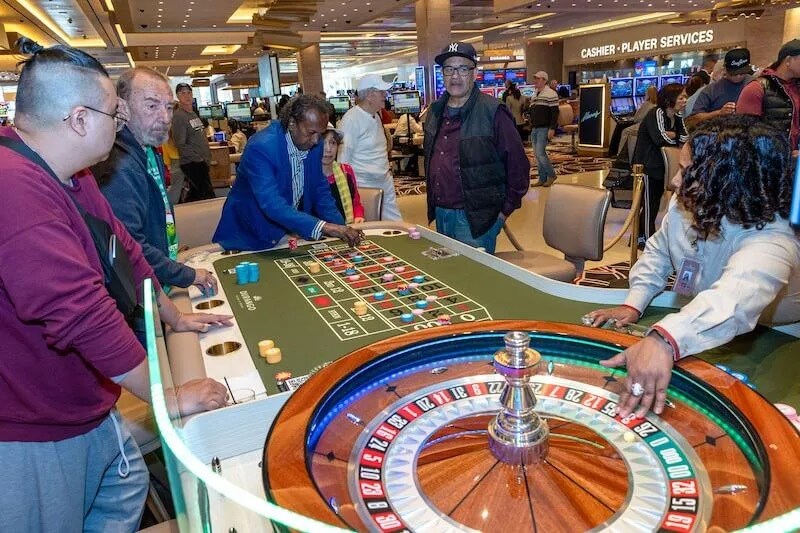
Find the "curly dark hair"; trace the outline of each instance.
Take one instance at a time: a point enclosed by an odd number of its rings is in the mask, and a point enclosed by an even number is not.
[[[301,94],[291,99],[281,110],[279,114],[280,122],[284,129],[288,129],[289,123],[292,118],[296,123],[306,121],[305,116],[307,112],[313,109],[318,111],[323,117],[328,117],[328,105],[326,101],[316,96]]]
[[[789,214],[792,188],[791,157],[787,134],[778,130],[757,116],[736,114],[718,117],[702,122],[692,134],[688,142],[692,153],[693,164],[684,174],[678,197],[683,206],[692,213],[693,220],[692,227],[702,240],[719,236],[723,217],[746,228],[754,227],[760,229],[778,217],[787,218]]]

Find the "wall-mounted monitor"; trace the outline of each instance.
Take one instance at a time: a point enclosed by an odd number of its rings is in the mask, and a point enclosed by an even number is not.
[[[633,96],[633,78],[626,77],[624,78],[610,78],[611,92],[611,98],[615,98],[624,97],[628,98]]]
[[[646,77],[635,78],[634,83],[634,92],[635,96],[645,96],[647,91],[649,87],[653,86],[658,89],[658,76],[648,76]]]
[[[505,73],[503,69],[498,70],[483,70],[483,87],[492,87],[503,86],[505,82]]]
[[[656,60],[643,60],[639,61],[636,61],[634,65],[634,71],[636,77],[645,76],[655,76],[656,74],[657,63]]]
[[[213,104],[209,106],[211,113],[211,119],[218,120],[225,119],[225,115],[223,107],[221,104]]]
[[[659,87],[663,87],[669,84],[675,83],[683,85],[684,83],[682,75],[664,75],[660,77],[660,83]]]
[[[505,80],[509,80],[513,82],[518,85],[526,83],[527,69],[525,68],[518,68],[514,69],[505,69]]]
[[[230,102],[225,104],[226,108],[226,112],[228,119],[233,119],[244,122],[249,122],[253,119],[251,111],[251,107],[249,102]]]
[[[392,101],[393,111],[397,114],[416,114],[420,113],[421,107],[420,95],[418,91],[399,91],[392,94],[393,103]]]
[[[209,120],[212,118],[212,114],[211,107],[209,106],[200,106],[198,109],[198,114],[200,118],[203,118]]]
[[[344,114],[349,110],[351,102],[349,96],[336,96],[328,98],[328,100],[333,106],[337,114]]]

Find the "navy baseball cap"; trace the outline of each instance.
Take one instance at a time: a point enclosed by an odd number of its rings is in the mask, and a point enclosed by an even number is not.
[[[192,87],[190,84],[186,83],[179,83],[176,87],[175,91],[177,95],[177,93],[184,89],[189,89],[187,90],[192,91]]]
[[[435,63],[441,66],[447,59],[454,56],[459,56],[470,60],[477,65],[477,55],[475,49],[471,44],[463,42],[454,42],[444,47],[444,48],[440,54],[435,57]]]
[[[737,48],[727,52],[724,59],[724,63],[725,69],[728,75],[752,74],[752,68],[750,62],[750,51],[746,48]]]

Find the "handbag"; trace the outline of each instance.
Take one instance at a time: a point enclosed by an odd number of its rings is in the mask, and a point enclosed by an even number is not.
[[[132,266],[126,250],[120,243],[109,224],[105,221],[88,213],[72,195],[44,160],[24,143],[5,137],[0,136],[0,145],[12,150],[31,161],[45,170],[63,187],[81,215],[89,231],[98,254],[103,270],[104,284],[109,294],[115,301],[118,309],[129,322],[141,315],[141,308],[138,304]]]

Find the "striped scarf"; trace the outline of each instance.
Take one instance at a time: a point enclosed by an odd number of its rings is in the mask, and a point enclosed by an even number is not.
[[[352,200],[347,177],[342,168],[341,164],[334,160],[332,164],[334,179],[340,198],[344,213],[345,223],[349,224],[353,223],[354,218]]]

